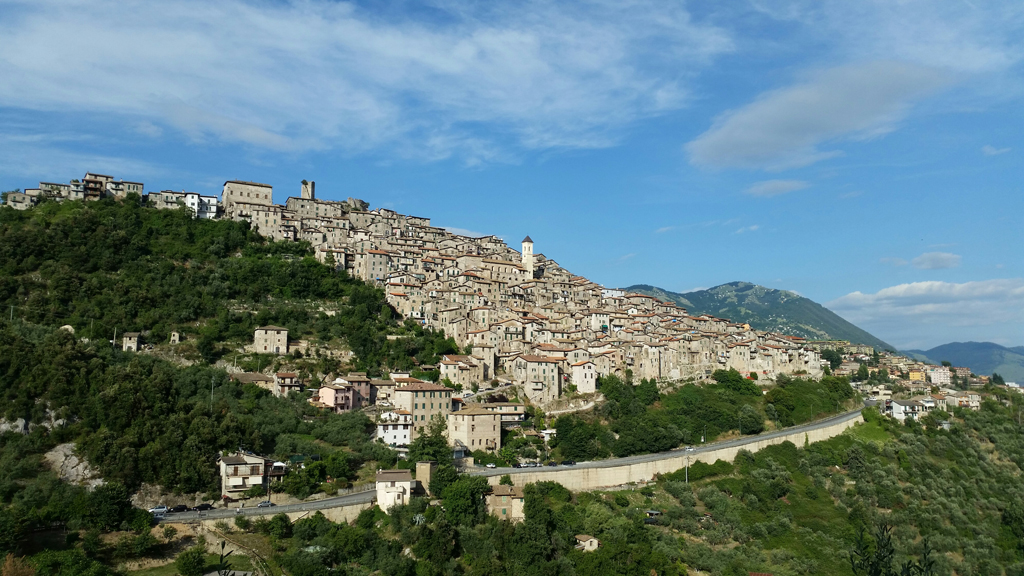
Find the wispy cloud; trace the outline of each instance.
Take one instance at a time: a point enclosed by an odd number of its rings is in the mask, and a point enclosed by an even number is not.
[[[983,155],[991,156],[1000,155],[1011,151],[1011,148],[997,148],[990,145],[986,145],[981,148]]]
[[[629,253],[619,257],[617,260],[617,263],[623,263],[633,258],[638,254],[634,253]]]
[[[662,234],[671,231],[675,229],[675,226],[666,226],[656,229],[655,232],[657,234]]]
[[[901,346],[935,345],[954,340],[974,339],[1000,341],[1009,344],[1021,336],[1018,328],[1024,321],[1024,279],[998,279],[961,283],[953,283],[933,281],[902,284],[883,289],[873,294],[857,291],[827,303],[828,307],[853,322]]]
[[[771,197],[784,194],[791,192],[808,188],[810,183],[798,180],[768,180],[755,183],[746,189],[746,193],[750,195],[762,197]]]
[[[742,227],[736,230],[734,234],[742,234],[748,232],[752,232],[756,231],[761,227],[758,225],[749,225],[751,226]]]
[[[960,255],[944,252],[930,252],[922,254],[911,261],[911,264],[916,268],[926,270],[930,270],[954,268],[959,266],[962,259]]]
[[[699,166],[779,169],[804,166],[844,154],[838,149],[821,149],[821,145],[837,139],[861,139],[881,135],[893,130],[913,102],[933,92],[947,83],[947,75],[937,69],[899,62],[879,61],[824,70],[795,85],[765,93],[746,106],[725,113],[716,119],[711,128],[686,145],[692,162]]]
[[[839,195],[839,198],[844,199],[848,199],[858,197],[862,195],[864,191],[856,190],[854,191],[846,192]]]
[[[132,115],[149,135],[171,126],[199,142],[239,142],[261,149],[293,151],[333,148],[356,151],[388,145],[400,154],[432,160],[456,156],[470,163],[504,158],[507,150],[603,147],[613,145],[632,122],[682,108],[688,100],[688,79],[734,47],[729,34],[716,26],[693,21],[686,10],[653,2],[560,4],[540,1],[514,6],[453,2],[435,4],[414,19],[398,10],[378,10],[353,3],[315,0],[297,2],[96,0],[89,2],[39,1],[6,3],[0,25],[0,106],[23,110],[70,111],[107,116]],[[73,38],[86,29],[97,38],[118,38],[117,42],[38,42],[38,38]]]

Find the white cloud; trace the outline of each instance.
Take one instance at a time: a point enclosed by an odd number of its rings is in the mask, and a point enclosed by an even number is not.
[[[751,226],[741,227],[734,232],[737,234],[742,234],[746,232],[752,232],[756,231],[761,227],[758,225],[749,225]]]
[[[655,232],[657,234],[662,234],[670,231],[675,229],[675,226],[666,226],[656,229]]]
[[[922,254],[911,261],[911,264],[916,268],[926,270],[930,270],[954,268],[959,266],[962,259],[960,255],[944,252],[930,252]]]
[[[6,4],[0,24],[0,106],[19,109],[133,116],[148,121],[147,131],[174,126],[199,142],[241,142],[260,148],[285,151],[333,148],[358,151],[391,144],[403,155],[432,160],[456,155],[471,163],[502,158],[503,150],[611,146],[631,122],[681,108],[687,102],[688,81],[718,55],[733,50],[731,38],[719,28],[693,22],[685,10],[652,2],[563,4],[538,1],[521,5],[444,2],[426,7],[414,19],[395,10],[372,11],[353,3],[311,0],[293,2],[96,0],[92,1],[36,0]],[[37,39],[80,38],[84,29],[94,38],[118,39],[110,42],[41,41]]]
[[[996,148],[990,145],[986,145],[982,147],[983,155],[992,156],[1003,154],[1011,151],[1011,148]]]
[[[797,180],[768,180],[755,183],[746,189],[746,193],[754,196],[767,197],[771,197],[784,194],[795,191],[804,189],[810,186],[809,182]]]
[[[873,294],[854,292],[827,303],[828,307],[852,322],[901,347],[929,347],[950,341],[970,339],[996,341],[1008,344],[1024,341],[1024,279],[1016,278],[957,283],[932,281],[903,284],[883,289]]]
[[[633,258],[638,254],[634,253],[629,253],[619,257],[617,261],[619,263],[623,263]]]
[[[877,61],[864,64],[842,66],[818,72],[805,81],[786,88],[766,92],[746,106],[724,113],[715,120],[711,128],[685,146],[693,163],[700,166],[780,169],[807,165],[844,154],[840,149],[822,150],[819,146],[841,139],[862,139],[878,136],[893,130],[913,102],[933,92],[947,83],[947,76],[938,69],[891,61]]]
[[[840,199],[848,199],[857,197],[862,196],[863,192],[859,190],[854,191],[846,192],[839,195]]]

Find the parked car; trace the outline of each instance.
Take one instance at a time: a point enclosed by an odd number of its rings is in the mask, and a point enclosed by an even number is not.
[[[555,467],[559,465],[558,464],[557,462],[552,460],[547,463],[547,466],[551,467]]]
[[[695,451],[695,450],[694,446],[686,446],[685,451],[687,452],[691,452]]]
[[[269,501],[262,501],[257,504],[257,508],[262,508],[275,506],[275,504]]]
[[[212,505],[208,503],[202,503],[192,508],[193,511],[201,512],[202,511],[207,511],[213,509]]]
[[[160,505],[147,510],[151,513],[155,515],[160,514],[160,515],[164,514],[168,511],[168,507],[164,505]]]
[[[560,464],[564,466],[572,466],[576,464],[576,462],[572,460],[562,460]]]
[[[512,465],[513,468],[522,468],[525,466],[521,463],[517,462]]]
[[[180,513],[189,511],[189,507],[183,504],[179,504],[169,509],[168,512],[173,513]]]
[[[492,468],[490,469],[496,468],[496,465],[493,463],[487,463],[486,466],[488,468]]]

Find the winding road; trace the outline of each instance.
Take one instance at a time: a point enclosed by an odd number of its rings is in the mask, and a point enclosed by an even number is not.
[[[323,499],[317,501],[263,508],[215,509],[204,512],[189,512],[166,515],[160,522],[183,522],[200,520],[233,518],[238,515],[251,516],[271,515],[283,512],[313,511],[373,502],[376,495],[375,489],[361,492]],[[739,447],[766,439],[819,429],[856,418],[862,412],[859,408],[855,410],[806,424],[790,427],[763,434],[694,446],[691,455],[724,448]],[[686,448],[679,448],[670,451],[579,463],[574,467],[602,469],[655,461],[676,457],[685,452]],[[565,466],[551,467],[546,466],[533,468],[474,468],[467,473],[476,476],[489,477],[507,474],[535,473],[565,469]]]

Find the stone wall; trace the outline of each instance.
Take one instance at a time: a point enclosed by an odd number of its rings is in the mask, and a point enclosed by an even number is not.
[[[684,467],[688,457],[691,465],[698,461],[711,464],[718,460],[732,462],[740,449],[756,452],[769,446],[789,441],[800,447],[806,443],[813,443],[835,437],[864,419],[860,414],[852,418],[823,427],[754,441],[746,444],[692,453],[688,456],[684,453],[658,460],[604,468],[560,468],[552,470],[531,469],[509,474],[517,487],[528,483],[542,481],[556,481],[572,491],[583,491],[651,481],[656,475],[673,472]],[[490,484],[497,485],[501,479],[499,475],[487,477]]]

